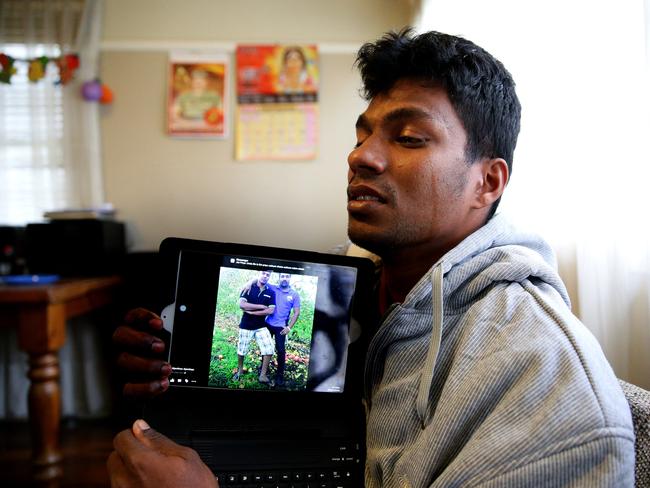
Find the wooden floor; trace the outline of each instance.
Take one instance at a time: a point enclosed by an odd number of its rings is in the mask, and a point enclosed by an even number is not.
[[[33,479],[30,455],[29,429],[26,422],[0,422],[0,486],[4,488],[13,487],[32,487],[64,488],[71,487],[102,488],[110,486],[105,466],[106,460],[112,449],[112,439],[116,430],[111,422],[104,420],[64,421],[61,431],[61,441],[64,460],[61,465],[62,475],[58,481],[51,483],[39,483]]]

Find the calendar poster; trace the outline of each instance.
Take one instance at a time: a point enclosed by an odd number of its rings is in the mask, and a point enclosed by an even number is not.
[[[225,54],[209,52],[171,52],[168,71],[167,131],[170,136],[208,138],[223,138],[227,136],[228,118],[227,104],[228,100],[227,86],[228,72],[228,59]]]
[[[237,110],[236,159],[241,160],[281,160],[312,159],[316,157],[318,137],[318,87],[319,77],[317,48],[313,45],[290,46],[276,45],[245,45],[237,47]]]

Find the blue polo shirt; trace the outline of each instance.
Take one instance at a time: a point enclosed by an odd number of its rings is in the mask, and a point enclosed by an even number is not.
[[[275,285],[270,285],[270,288],[275,292],[276,298],[276,307],[274,313],[266,317],[266,323],[271,326],[277,328],[284,328],[288,323],[292,308],[300,308],[300,295],[293,289],[290,286],[285,289]]]
[[[261,290],[256,281],[248,292],[242,291],[239,297],[245,299],[248,303],[255,304],[260,304],[267,307],[275,305],[276,301],[276,297],[275,293],[268,284]],[[240,329],[255,330],[266,326],[266,316],[260,315],[258,316],[249,314],[244,312],[240,324]]]

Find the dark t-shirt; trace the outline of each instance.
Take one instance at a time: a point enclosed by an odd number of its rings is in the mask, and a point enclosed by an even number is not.
[[[275,306],[275,293],[268,285],[261,290],[255,281],[248,292],[243,291],[239,297],[245,299],[248,303],[255,304],[260,304],[267,307],[271,306]],[[252,315],[244,312],[240,324],[240,328],[250,330],[255,330],[266,326],[266,316],[262,315]]]

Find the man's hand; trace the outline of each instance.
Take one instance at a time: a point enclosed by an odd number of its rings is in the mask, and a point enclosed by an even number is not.
[[[266,305],[260,304],[250,303],[241,297],[239,305],[242,310],[247,311],[256,311],[265,310],[268,308]]]
[[[274,307],[265,307],[262,309],[246,311],[244,312],[255,316],[267,316],[272,314],[274,310]]]
[[[240,293],[240,294],[243,293],[248,294],[250,291],[253,285],[257,280],[257,278],[254,278],[245,283]]]
[[[281,335],[285,335],[285,336],[289,334],[291,329],[289,326],[285,326],[280,332]]]
[[[177,444],[151,428],[144,420],[136,420],[130,430],[125,430],[116,435],[113,442],[114,450],[108,458],[107,465],[112,488],[128,488],[132,487],[145,488],[181,488],[185,487],[200,488],[218,488],[218,483],[215,477],[208,467],[204,464],[194,450]]]
[[[119,367],[130,375],[129,379],[135,381],[126,383],[123,390],[125,395],[136,396],[153,396],[163,392],[169,387],[168,377],[172,371],[171,365],[159,356],[165,351],[165,343],[159,338],[151,334],[152,331],[161,330],[163,325],[160,317],[152,312],[139,307],[128,312],[125,318],[125,324],[118,327],[113,335],[113,342],[120,352],[117,361]]]

